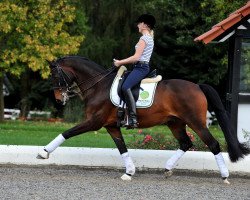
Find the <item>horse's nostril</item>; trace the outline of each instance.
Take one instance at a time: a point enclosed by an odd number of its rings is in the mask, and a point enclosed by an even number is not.
[[[63,102],[61,100],[57,99],[56,98],[56,102],[59,104],[63,104]]]

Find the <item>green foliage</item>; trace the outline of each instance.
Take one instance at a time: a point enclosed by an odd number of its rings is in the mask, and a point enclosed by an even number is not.
[[[170,149],[174,149],[178,148],[178,141],[173,138],[168,138],[167,139],[166,134],[160,133],[152,133],[150,134],[141,130],[141,132],[137,132],[143,137],[135,138],[135,140],[129,142],[128,144],[128,148],[137,149],[154,149],[163,150]]]
[[[52,140],[61,133],[73,127],[75,124],[71,123],[53,122],[55,123],[40,121],[8,121],[0,124],[0,144],[9,145],[31,145],[44,146]],[[178,149],[179,145],[177,141],[170,132],[170,130],[165,126],[157,126],[149,129],[137,130],[130,130],[122,129],[123,136],[128,148],[137,149],[149,149],[172,150]],[[71,138],[63,143],[63,146],[74,147],[84,147],[107,148],[116,148],[115,144],[107,132],[105,128],[103,128],[97,131],[90,132]],[[215,138],[219,141],[223,151],[226,151],[225,139],[220,129],[216,126],[211,126],[210,130]],[[191,139],[193,140],[194,146],[191,150],[199,150],[210,151],[201,140],[194,134],[189,130]]]
[[[84,35],[69,33],[70,27],[74,22],[75,16],[75,7],[71,5],[69,0],[51,0],[41,1],[29,0],[25,1],[13,0],[3,0],[0,4],[0,67],[1,71],[9,72],[18,76],[25,71],[26,66],[34,71],[40,71],[42,77],[45,78],[49,76],[49,69],[46,63],[46,59],[51,60],[61,55],[77,53],[79,47],[84,38]]]
[[[227,16],[244,5],[245,5],[247,1],[245,0],[236,0],[238,1],[232,0],[203,0],[200,5],[201,8],[204,12],[201,13],[203,17],[204,20],[207,24],[214,25],[214,23],[218,22],[222,20]]]
[[[77,123],[81,123],[79,122],[83,121],[84,113],[84,106],[82,101],[78,98],[73,98],[67,103],[64,109],[63,117],[66,122]]]
[[[139,129],[137,135],[134,132],[134,140],[132,140],[128,143],[128,147],[134,149],[147,149],[168,150],[174,150],[179,148],[179,144],[177,140],[171,135],[170,136],[165,133],[161,132],[154,132],[157,130],[150,131]],[[202,142],[198,136],[188,129],[187,134],[192,142],[194,146],[190,148],[190,151],[209,151],[208,147]],[[217,134],[216,133],[216,137],[220,144],[222,151],[226,151],[227,147],[224,138],[222,138]],[[215,132],[221,131],[215,127],[211,127],[213,128],[209,128]],[[222,136],[222,133],[219,134]],[[140,137],[137,136],[139,135]]]
[[[134,46],[136,41],[136,37],[137,33],[133,30],[136,28],[135,23],[135,19],[138,15],[135,7],[137,3],[131,0],[127,1],[123,0],[121,1],[111,0],[107,1],[97,0],[94,1],[90,0],[83,0],[83,10],[85,11],[88,18],[88,24],[91,28],[86,35],[86,39],[80,49],[79,53],[85,56],[106,67],[110,67],[112,62],[113,58],[123,58],[129,55],[134,53]]]
[[[226,74],[227,70],[227,43],[219,44],[212,44],[206,45],[195,43],[193,39],[211,29],[211,27],[227,17],[229,13],[234,11],[244,5],[245,1],[233,1],[219,0],[213,1],[209,0],[199,1],[174,1],[161,0],[157,1],[151,1],[155,3],[152,9],[158,20],[158,27],[156,37],[156,44],[155,55],[153,58],[153,64],[157,65],[166,78],[180,78],[190,80],[196,82],[204,82],[215,85],[218,85]]]
[[[227,43],[203,45],[194,42],[194,38],[209,30],[211,27],[225,18],[232,12],[244,5],[246,1],[218,0],[213,1],[209,0],[196,1],[172,0],[160,0],[138,1],[119,1],[111,0],[107,1],[95,0],[96,1],[85,0],[83,4],[84,9],[88,17],[88,23],[91,28],[86,38],[86,42],[81,47],[80,53],[88,57],[105,66],[110,66],[113,57],[124,58],[134,53],[134,47],[139,37],[137,29],[134,22],[139,15],[143,13],[149,12],[156,16],[157,21],[155,33],[155,50],[152,59],[151,68],[158,68],[161,74],[166,78],[180,78],[190,80],[196,82],[205,82],[217,86],[226,75],[227,71]]]
[[[214,25],[245,4],[246,0],[207,0],[195,1],[173,0],[150,0],[146,1],[130,0],[82,0],[78,1],[72,0],[46,0],[42,1],[28,0],[1,0],[0,5],[0,73],[5,72],[18,76],[24,72],[28,73],[27,68],[39,72],[44,79],[48,76],[49,71],[46,59],[51,60],[57,57],[69,54],[79,54],[87,57],[109,69],[113,58],[121,59],[129,56],[134,53],[134,47],[139,37],[135,21],[140,14],[149,12],[155,15],[157,22],[155,32],[155,50],[152,57],[151,68],[157,68],[165,79],[174,78],[186,79],[195,82],[204,82],[214,85],[220,84],[225,79],[227,71],[227,43],[205,45],[194,42],[194,38],[209,30]],[[43,84],[41,78],[37,76],[28,82],[31,91],[22,94],[22,102],[27,100],[31,107],[36,107],[39,102],[45,102],[49,101],[45,94],[49,89],[47,84]],[[16,90],[24,91],[24,87],[18,85]],[[45,107],[50,107],[51,103],[46,103]]]

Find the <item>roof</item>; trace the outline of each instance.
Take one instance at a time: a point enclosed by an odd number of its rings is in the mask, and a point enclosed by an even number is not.
[[[242,7],[229,15],[230,16],[212,27],[212,29],[205,33],[194,39],[194,41],[201,41],[206,44],[207,44],[228,30],[243,19],[244,18],[249,17],[250,13],[250,1],[248,1],[245,6]]]

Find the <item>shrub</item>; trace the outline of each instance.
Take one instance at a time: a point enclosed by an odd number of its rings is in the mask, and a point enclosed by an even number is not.
[[[166,150],[174,150],[179,148],[179,144],[177,140],[173,137],[167,137],[167,135],[162,133],[151,133],[145,132],[141,129],[139,129],[137,134],[139,134],[133,138],[135,139],[131,141],[126,145],[130,148],[137,149],[147,149]],[[192,151],[209,151],[208,147],[200,140],[200,138],[192,133],[188,131],[187,130],[187,134],[190,138],[193,144],[193,147],[188,150]],[[219,144],[221,145],[221,149],[224,150],[226,149],[226,145],[224,144]]]
[[[134,140],[129,142],[128,145],[129,148],[142,149],[161,149],[159,150],[167,149],[171,149],[175,148],[178,144],[176,140],[171,140],[167,139],[165,135],[161,133],[153,133],[149,134],[149,133],[142,131],[144,130],[139,129],[138,133],[141,137],[138,138],[134,137]]]
[[[77,123],[83,120],[84,112],[84,106],[82,101],[78,98],[71,98],[66,105],[64,109],[63,116],[64,121],[67,122],[73,123]]]

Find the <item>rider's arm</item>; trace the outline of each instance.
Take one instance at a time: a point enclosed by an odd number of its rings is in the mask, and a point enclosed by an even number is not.
[[[136,63],[138,61],[142,54],[144,49],[146,46],[146,44],[144,40],[140,39],[138,43],[137,42],[137,47],[135,51],[135,54],[125,59],[120,60],[116,60],[115,58],[114,63],[114,65],[118,67],[119,66],[132,63]]]

